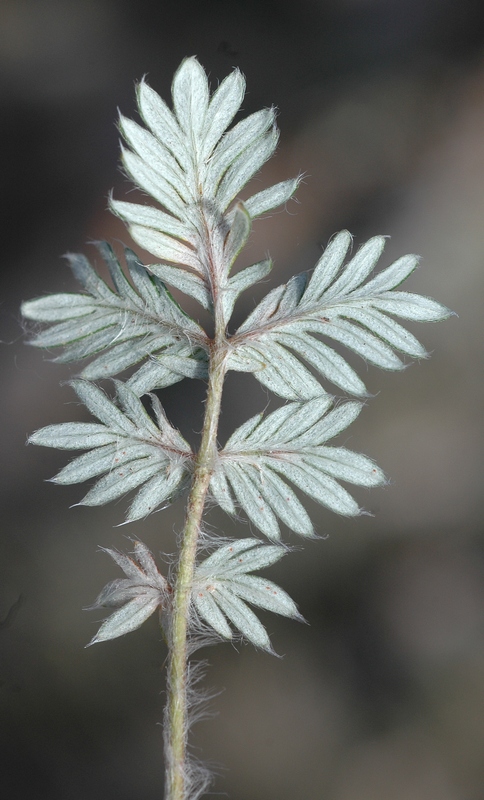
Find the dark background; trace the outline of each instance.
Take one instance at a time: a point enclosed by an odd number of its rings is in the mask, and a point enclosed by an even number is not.
[[[238,800],[480,800],[484,795],[484,563],[482,467],[484,222],[484,29],[481,0],[349,0],[148,2],[144,0],[2,0],[0,7],[0,129],[3,304],[0,310],[2,361],[2,534],[0,548],[0,780],[3,798],[65,800],[150,800],[162,797],[163,644],[154,619],[128,637],[84,651],[100,617],[82,610],[118,572],[97,546],[128,548],[127,535],[138,536],[156,552],[173,552],[182,523],[182,503],[140,524],[120,529],[125,501],[102,509],[68,508],[82,497],[82,487],[59,488],[44,482],[66,462],[66,454],[23,446],[29,432],[50,423],[86,418],[64,384],[71,373],[25,345],[18,307],[23,299],[74,288],[61,254],[69,250],[93,252],[88,240],[129,238],[105,209],[110,188],[121,198],[130,190],[118,167],[117,109],[134,115],[134,82],[147,73],[150,84],[167,99],[173,73],[184,55],[197,54],[214,86],[236,65],[247,75],[245,114],[275,103],[282,135],[277,155],[253,182],[253,191],[304,171],[297,204],[256,224],[245,264],[271,253],[275,260],[273,285],[314,264],[330,235],[346,226],[359,244],[374,233],[390,234],[383,264],[406,252],[421,253],[424,263],[407,288],[437,297],[460,315],[440,325],[412,327],[433,355],[430,361],[412,365],[404,374],[384,374],[353,360],[374,396],[343,442],[374,457],[392,479],[388,487],[357,496],[373,515],[344,521],[310,503],[310,511],[326,541],[310,542],[268,573],[295,597],[310,627],[263,615],[282,660],[229,644],[203,651],[210,663],[206,685],[225,690],[211,703],[218,716],[194,729],[194,751],[217,764],[216,790]],[[220,438],[267,403],[267,395],[251,376],[230,375],[227,384]],[[161,394],[169,415],[194,442],[201,425],[203,385],[185,381]],[[250,528],[214,511],[208,521],[226,534],[250,535]],[[249,295],[236,309],[239,320],[255,303]]]

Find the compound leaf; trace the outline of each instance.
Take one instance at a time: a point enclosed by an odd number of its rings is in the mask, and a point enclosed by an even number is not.
[[[101,476],[81,501],[80,505],[101,505],[118,498],[135,488],[141,487],[135,497],[127,514],[127,521],[132,521],[146,516],[181,489],[187,480],[192,453],[187,443],[176,429],[169,424],[157,398],[152,398],[153,410],[159,424],[154,423],[136,394],[127,384],[116,381],[117,405],[112,402],[100,388],[84,380],[76,380],[71,384],[79,397],[102,424],[82,423],[67,423],[49,426],[33,434],[29,441],[34,444],[65,449],[89,449],[62,469],[52,480],[60,484],[80,483],[93,477]]]
[[[248,573],[276,563],[287,551],[281,546],[261,544],[258,539],[248,538],[223,545],[197,566],[194,579],[192,598],[199,615],[205,622],[224,638],[228,639],[232,638],[232,631],[227,621],[231,622],[234,628],[257,647],[273,652],[267,632],[253,612],[246,604],[248,603],[293,619],[303,620],[295,604],[288,594],[270,581]]]
[[[116,638],[138,628],[159,608],[166,604],[169,588],[166,579],[159,573],[151,553],[142,542],[137,541],[134,545],[134,555],[138,562],[123,554],[111,549],[103,548],[121,568],[127,577],[110,582],[102,591],[94,603],[88,610],[96,610],[102,608],[117,608],[102,624],[98,632],[88,645]]]
[[[200,377],[200,361],[207,363],[207,338],[202,328],[182,311],[158,278],[149,275],[132,251],[125,249],[126,261],[132,284],[127,279],[113,251],[107,243],[101,242],[98,247],[109,269],[116,291],[111,290],[82,255],[68,256],[70,266],[88,294],[67,294],[41,298],[24,303],[22,309],[23,316],[36,321],[54,323],[34,336],[30,343],[39,347],[63,347],[64,351],[55,361],[68,362],[95,356],[82,372],[81,377],[91,380],[113,376],[143,361],[155,358],[158,365],[163,365],[163,376],[148,383],[143,372],[143,392],[175,383],[188,374],[193,377]],[[166,362],[164,357],[176,357],[176,361]],[[137,383],[137,372],[133,377],[133,385]]]
[[[417,256],[405,256],[365,283],[381,255],[385,244],[384,237],[373,237],[343,266],[344,260],[351,244],[351,236],[346,230],[334,237],[317,264],[308,282],[305,275],[295,277],[286,284],[271,291],[258,305],[231,339],[230,368],[239,371],[250,371],[262,383],[284,398],[291,400],[307,400],[316,395],[313,376],[301,360],[305,361],[323,377],[350,394],[365,396],[366,386],[345,359],[317,336],[338,342],[373,364],[387,370],[400,370],[405,366],[397,352],[415,358],[427,357],[426,351],[416,338],[387,314],[424,322],[444,319],[451,313],[436,301],[417,295],[393,290],[417,267]],[[294,361],[298,364],[298,380],[293,380],[296,374]],[[278,371],[281,379],[274,379]]]
[[[326,442],[346,428],[359,414],[361,403],[349,402],[331,408],[332,400],[328,395],[317,397],[305,403],[292,402],[265,417],[258,415],[249,420],[234,432],[219,455],[217,466],[211,481],[211,490],[215,499],[226,512],[233,513],[235,499],[253,523],[270,539],[279,540],[280,532],[277,517],[296,533],[305,536],[314,536],[313,526],[305,509],[287,482],[287,480],[321,504],[340,514],[352,516],[360,512],[359,506],[338,480],[367,487],[384,484],[384,474],[369,458],[343,448],[326,446]]]
[[[123,166],[135,184],[161,204],[164,210],[111,199],[111,209],[125,221],[134,240],[164,263],[149,265],[151,272],[193,297],[207,309],[212,310],[215,285],[222,293],[225,322],[229,320],[237,294],[245,288],[241,282],[227,286],[230,268],[247,240],[252,219],[287,202],[298,186],[299,179],[283,181],[250,197],[247,206],[231,206],[241,190],[274,152],[278,139],[274,109],[265,109],[254,113],[228,129],[243,100],[246,83],[238,70],[229,75],[211,96],[206,73],[195,58],[187,58],[175,74],[172,88],[173,112],[143,80],[137,91],[140,113],[149,130],[121,116],[119,126],[129,148],[122,148]]]

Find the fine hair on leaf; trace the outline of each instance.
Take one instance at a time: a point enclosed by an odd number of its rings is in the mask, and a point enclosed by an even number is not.
[[[135,248],[125,246],[121,258],[107,241],[95,246],[110,275],[110,286],[84,254],[70,254],[66,260],[80,286],[80,292],[54,294],[23,302],[21,313],[35,324],[28,344],[47,349],[56,362],[79,364],[70,386],[93,418],[87,422],[51,423],[30,435],[31,444],[78,452],[51,480],[58,485],[90,483],[77,505],[98,506],[130,495],[125,520],[138,530],[144,518],[174,502],[183,503],[185,519],[174,558],[157,554],[135,537],[130,554],[111,547],[100,548],[113,560],[113,577],[90,608],[107,615],[89,644],[99,644],[135,631],[155,613],[161,629],[160,663],[167,661],[164,721],[166,800],[192,800],[203,795],[211,784],[210,771],[191,755],[188,739],[189,723],[199,715],[203,667],[192,658],[197,649],[216,643],[245,642],[271,655],[279,651],[265,626],[265,611],[296,622],[305,620],[294,599],[266,575],[282,557],[293,558],[290,543],[327,534],[305,509],[305,496],[340,516],[355,517],[363,511],[351,493],[354,486],[374,491],[387,482],[383,471],[371,458],[345,447],[346,431],[361,413],[370,394],[357,363],[400,372],[410,360],[427,358],[427,352],[405,323],[441,321],[451,314],[441,303],[400,288],[420,262],[416,255],[404,255],[389,265],[385,260],[385,236],[375,236],[356,248],[346,229],[332,236],[314,267],[278,286],[277,281],[235,331],[229,326],[238,297],[278,270],[265,252],[241,270],[237,261],[251,235],[253,220],[287,204],[297,190],[301,177],[285,176],[273,186],[240,194],[276,150],[279,136],[273,108],[262,109],[235,121],[245,96],[245,77],[235,68],[212,92],[206,73],[195,56],[184,59],[173,78],[171,103],[167,103],[144,79],[137,85],[138,121],[119,115],[123,171],[148,200],[142,204],[111,195],[110,210],[125,223]],[[224,382],[228,370],[247,372],[280,400],[276,410],[256,414],[234,430],[222,448],[217,437]],[[183,380],[182,391],[190,392],[190,379],[206,384],[203,428],[196,452],[167,418],[163,406],[163,389]],[[213,505],[250,523],[250,535],[239,539],[211,529],[205,515]],[[191,314],[173,297],[172,290],[189,299]],[[143,264],[135,247],[148,254]]]

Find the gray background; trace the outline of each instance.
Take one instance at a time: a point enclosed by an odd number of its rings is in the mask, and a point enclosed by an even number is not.
[[[123,518],[124,501],[102,509],[73,508],[84,487],[59,488],[44,482],[66,462],[66,454],[23,446],[29,432],[53,422],[87,418],[64,384],[71,373],[25,345],[18,307],[22,299],[75,288],[60,254],[78,250],[95,255],[89,239],[128,239],[121,224],[105,211],[108,190],[125,197],[130,187],[118,169],[117,108],[134,115],[134,81],[147,74],[150,84],[167,99],[172,75],[184,55],[197,54],[214,86],[236,65],[248,78],[244,113],[277,104],[282,135],[277,155],[252,183],[253,191],[304,171],[297,204],[258,222],[241,266],[271,254],[276,263],[271,286],[313,265],[331,234],[347,226],[358,244],[375,233],[390,234],[383,265],[407,251],[421,253],[424,263],[407,288],[436,297],[459,314],[441,325],[412,327],[433,355],[430,361],[412,365],[404,374],[384,374],[352,358],[374,396],[342,442],[375,458],[392,480],[387,488],[356,494],[372,515],[344,521],[310,503],[310,511],[326,541],[310,542],[269,572],[297,601],[310,626],[264,616],[280,659],[226,644],[202,652],[210,663],[206,685],[224,690],[210,705],[219,715],[195,728],[194,751],[218,764],[215,789],[237,800],[480,800],[484,795],[484,569],[482,465],[482,304],[484,284],[484,29],[479,0],[345,0],[160,2],[108,0],[3,0],[0,4],[0,129],[3,304],[0,310],[2,369],[2,535],[0,541],[0,772],[4,798],[150,800],[162,796],[163,644],[154,619],[122,640],[84,650],[101,615],[81,611],[118,572],[97,546],[128,547],[126,536],[139,536],[156,552],[172,553],[182,524],[182,503],[128,528],[114,528]],[[251,376],[229,375],[220,438],[265,405],[268,396]],[[201,426],[203,385],[186,381],[161,393],[169,416],[194,443]],[[228,535],[250,535],[250,528],[213,511],[208,522]],[[235,323],[254,306],[255,292],[237,305]]]

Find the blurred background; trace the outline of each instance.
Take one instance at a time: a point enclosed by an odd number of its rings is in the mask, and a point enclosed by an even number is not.
[[[342,443],[374,457],[392,480],[387,488],[357,494],[359,502],[374,515],[345,521],[310,503],[310,511],[326,541],[309,542],[267,573],[294,596],[310,626],[262,615],[282,660],[227,643],[200,653],[210,664],[205,684],[221,692],[210,704],[217,716],[194,728],[193,750],[216,765],[215,791],[239,800],[479,800],[484,797],[484,607],[482,302],[484,294],[484,18],[481,0],[208,0],[168,2],[113,0],[0,0],[0,134],[3,303],[0,309],[2,369],[2,417],[0,581],[0,771],[4,798],[62,800],[153,800],[162,796],[163,644],[154,618],[139,631],[109,644],[83,649],[96,630],[100,615],[81,611],[119,571],[98,546],[129,548],[128,536],[138,536],[157,553],[173,553],[183,519],[182,502],[145,522],[120,530],[125,502],[99,509],[68,508],[82,498],[83,486],[61,488],[45,482],[66,462],[66,453],[25,447],[26,435],[45,424],[87,418],[65,383],[72,372],[25,344],[19,302],[42,294],[75,289],[61,254],[79,250],[96,257],[90,239],[130,240],[123,228],[106,210],[109,189],[122,199],[131,188],[118,167],[117,109],[134,116],[134,82],[146,74],[151,85],[168,99],[172,74],[185,55],[197,54],[215,86],[236,65],[245,73],[248,86],[244,114],[275,103],[282,135],[277,154],[251,185],[252,192],[304,171],[305,181],[287,210],[258,221],[241,267],[270,253],[275,261],[272,285],[313,266],[331,234],[346,226],[359,244],[375,233],[390,234],[382,266],[408,251],[423,255],[423,267],[408,281],[408,289],[433,296],[459,314],[443,324],[412,327],[433,356],[429,362],[412,364],[404,374],[385,374],[352,359],[374,396]],[[229,375],[219,438],[266,405],[267,395],[251,375]],[[202,420],[203,384],[185,381],[160,393],[169,416],[194,443]],[[213,510],[208,522],[228,535],[250,536],[251,528]],[[252,308],[261,291],[238,301],[235,323]]]

